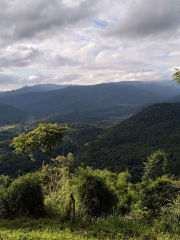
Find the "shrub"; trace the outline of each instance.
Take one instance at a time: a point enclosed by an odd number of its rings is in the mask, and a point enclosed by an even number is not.
[[[149,217],[154,217],[161,212],[161,208],[170,204],[173,202],[173,199],[176,199],[179,193],[180,189],[180,184],[177,182],[173,181],[165,176],[161,177],[163,178],[158,178],[157,180],[153,182],[149,182],[149,185],[145,186],[144,187],[140,192],[140,200],[136,207],[142,212],[140,213],[144,213]]]
[[[28,174],[24,176],[22,176],[17,178],[6,191],[1,190],[0,203],[0,216],[4,218],[13,218],[18,216],[39,215],[43,213],[44,205],[44,201],[42,189],[38,177],[32,174]]]
[[[102,178],[95,176],[91,175],[87,175],[84,180],[82,184],[78,187],[78,191],[80,203],[80,206],[83,210],[83,207],[85,211],[88,215],[95,216],[100,216],[104,213],[105,214],[110,213],[113,208],[117,206],[118,200],[117,196],[113,190],[108,187],[105,183]]]

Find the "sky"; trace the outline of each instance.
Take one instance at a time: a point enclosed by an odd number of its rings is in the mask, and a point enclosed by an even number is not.
[[[61,85],[68,84],[88,85],[111,82],[130,81],[148,81],[171,80],[174,72],[174,68],[180,68],[180,0],[65,0],[0,0],[0,91],[5,91],[38,84],[52,83]]]

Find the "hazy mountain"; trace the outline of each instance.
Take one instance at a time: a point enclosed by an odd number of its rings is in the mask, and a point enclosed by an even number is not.
[[[46,92],[38,92],[22,94],[17,95],[13,96],[1,97],[0,99],[0,103],[12,105],[26,111],[33,112],[38,112],[47,114],[58,113],[66,113],[74,111],[81,111],[91,109],[107,107],[109,106],[123,104],[143,104],[159,102],[167,99],[167,96],[163,94],[150,92],[146,90],[141,89],[131,85],[118,84],[114,83],[110,83],[106,84],[102,84],[90,86],[77,86],[67,87],[63,89]]]
[[[125,171],[128,169],[132,175],[134,181],[139,180],[142,175],[144,165],[143,164],[152,153],[160,149],[165,151],[168,156],[168,173],[171,174],[180,175],[179,171],[180,167],[180,146],[179,142],[180,138],[180,103],[163,103],[150,106],[144,109],[130,118],[107,130],[106,134],[98,140],[94,141],[78,153],[75,157],[76,166],[83,164],[85,166],[90,166],[94,168],[99,168],[103,169],[106,168],[112,171],[119,172]]]
[[[173,97],[179,94],[180,94],[180,85],[173,81],[163,81],[151,82],[133,81],[124,81],[126,82],[121,82],[118,84],[127,84],[132,85],[138,88],[155,93],[157,93],[162,94],[168,98]]]
[[[0,104],[0,125],[4,125],[11,124],[20,123],[26,121],[28,119],[26,114],[23,111],[12,106],[11,106]]]
[[[154,81],[152,82],[161,86],[166,86],[176,88],[180,90],[180,86],[176,81],[170,80],[163,80],[159,81]]]
[[[50,84],[40,84],[32,86],[26,86],[19,89],[13,90],[12,91],[0,92],[0,97],[10,96],[15,95],[27,93],[32,92],[44,92],[56,90],[65,88],[66,87],[71,86],[69,85],[59,85],[48,83]]]
[[[178,95],[174,97],[167,100],[166,102],[180,102],[180,94],[178,94]]]
[[[75,111],[65,114],[54,114],[39,120],[41,122],[49,123],[49,122],[53,123],[57,123],[59,124],[64,123],[81,122],[94,124],[102,126],[106,126],[113,125],[123,120],[124,119],[129,117],[141,110],[146,106],[149,104],[140,104],[134,105],[122,104],[124,105],[120,105],[110,106],[102,108],[92,109],[82,111],[78,111],[76,113]]]

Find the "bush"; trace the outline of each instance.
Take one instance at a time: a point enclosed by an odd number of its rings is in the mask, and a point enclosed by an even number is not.
[[[140,192],[140,200],[136,207],[142,212],[140,213],[146,213],[148,217],[154,217],[161,212],[161,208],[170,204],[173,202],[173,199],[176,199],[179,193],[180,189],[180,184],[177,182],[173,181],[165,176],[161,177],[163,178],[158,178],[157,180],[153,182],[149,182],[149,185],[145,186],[144,187]]]
[[[44,201],[42,188],[40,183],[38,177],[32,174],[27,174],[27,175],[17,178],[6,191],[1,190],[0,201],[0,216],[4,218],[12,218],[20,216],[36,215],[40,215],[43,213],[44,207]]]
[[[112,208],[117,206],[118,200],[117,196],[113,190],[108,187],[105,183],[102,178],[95,176],[91,175],[87,175],[84,180],[82,184],[78,187],[78,191],[81,208],[84,208],[85,212],[89,215],[94,216],[100,216],[104,213],[105,214],[109,213],[114,209]]]

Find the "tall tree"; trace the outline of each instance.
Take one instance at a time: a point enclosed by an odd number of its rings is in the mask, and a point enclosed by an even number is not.
[[[51,182],[53,181],[52,176],[52,156],[55,152],[55,148],[57,145],[62,143],[64,134],[67,128],[65,127],[58,127],[58,125],[49,123],[50,124],[44,124],[40,123],[38,127],[34,130],[26,134],[21,134],[17,137],[14,138],[12,144],[11,144],[15,149],[15,153],[24,155],[22,154],[28,153],[31,159],[31,160],[35,160],[33,154],[34,152],[38,151],[43,153],[49,158]]]

